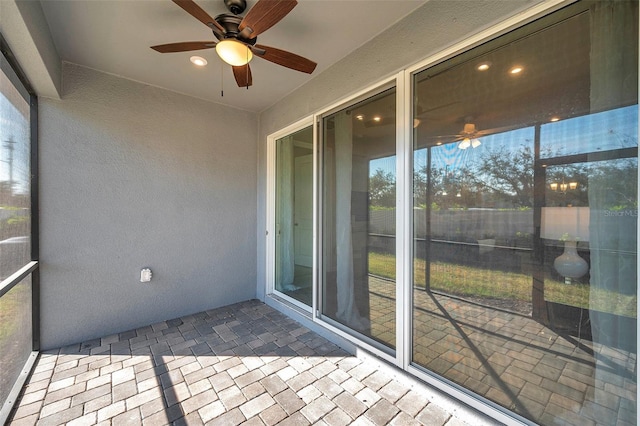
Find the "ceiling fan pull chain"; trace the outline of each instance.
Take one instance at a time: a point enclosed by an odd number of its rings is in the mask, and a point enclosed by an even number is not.
[[[220,77],[221,91],[221,97],[225,96],[224,95],[223,84],[224,78],[223,80],[224,69],[223,64],[224,63],[220,62],[220,66],[221,70],[220,74],[221,78]]]
[[[248,49],[246,49],[247,62],[246,67],[247,72],[246,87],[247,91],[249,88],[249,64],[248,66],[249,60],[249,54],[250,50]]]

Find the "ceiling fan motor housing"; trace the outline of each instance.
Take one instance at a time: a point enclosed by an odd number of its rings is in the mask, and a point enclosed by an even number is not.
[[[242,17],[226,14],[222,14],[215,17],[216,22],[217,22],[223,27],[225,31],[224,35],[217,34],[216,31],[213,32],[214,36],[219,40],[234,38],[242,41],[243,43],[251,45],[255,45],[257,41],[257,37],[252,38],[248,38],[238,37],[239,34],[238,27],[242,20]]]

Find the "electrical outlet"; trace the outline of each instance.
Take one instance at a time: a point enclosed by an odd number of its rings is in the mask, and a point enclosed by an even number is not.
[[[152,272],[150,268],[143,268],[141,271],[140,278],[140,282],[150,282],[152,278]]]

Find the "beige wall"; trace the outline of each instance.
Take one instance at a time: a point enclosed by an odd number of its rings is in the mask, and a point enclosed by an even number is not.
[[[63,68],[64,88],[62,100],[40,99],[40,175],[42,348],[49,348],[81,341],[255,297],[256,158],[257,118],[255,114],[232,109],[66,63]],[[141,267],[151,267],[154,276],[150,283],[139,283]]]

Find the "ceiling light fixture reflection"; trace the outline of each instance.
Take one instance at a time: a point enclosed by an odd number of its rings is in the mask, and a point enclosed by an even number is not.
[[[513,66],[509,71],[509,73],[513,75],[517,75],[521,73],[524,69],[523,67],[519,66]]]
[[[253,55],[249,48],[244,44],[231,39],[225,39],[216,44],[216,51],[222,60],[228,64],[234,66],[243,66],[250,62],[253,57]]]
[[[373,119],[375,122],[379,122],[381,121],[381,117],[379,116],[374,116]]]
[[[550,122],[556,122],[560,120],[560,118],[556,116],[555,116],[551,118],[550,117]]]
[[[464,150],[470,148],[468,147],[476,148],[481,145],[481,141],[480,140],[476,138],[472,139],[468,138],[464,138],[460,143],[458,146],[459,149]]]
[[[363,121],[364,119],[364,115],[362,114],[358,114],[357,116],[356,114],[356,119],[360,121]]]
[[[476,68],[478,71],[484,71],[488,70],[491,66],[491,63],[487,61],[488,62],[483,62],[479,64],[478,65]]]
[[[191,56],[190,59],[191,62],[195,65],[199,67],[203,67],[207,65],[207,60],[199,56]]]

